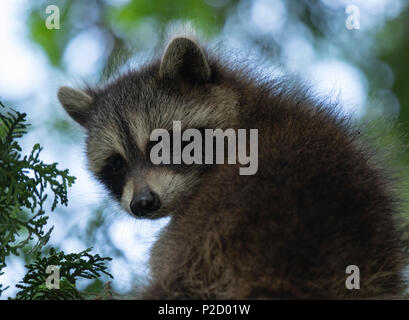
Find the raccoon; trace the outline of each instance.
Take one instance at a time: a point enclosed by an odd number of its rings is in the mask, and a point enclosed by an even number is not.
[[[139,292],[137,298],[149,299],[335,299],[402,298],[406,287],[404,269],[407,264],[406,248],[400,229],[400,199],[394,188],[393,177],[379,163],[374,152],[361,140],[359,130],[333,107],[308,96],[307,91],[288,81],[256,77],[250,69],[228,62],[193,38],[182,36],[170,40],[161,56],[137,70],[131,70],[101,87],[87,87],[81,90],[65,87],[59,89],[58,98],[68,114],[86,130],[86,143],[89,168],[127,212],[137,218],[154,219],[170,216],[170,222],[161,232],[151,251],[150,263],[151,275],[150,284]],[[238,175],[239,164],[191,165],[153,165],[149,155],[152,147],[151,132],[156,128],[172,129],[173,120],[181,121],[183,128],[258,129],[258,172],[253,175]],[[351,265],[358,266],[360,273],[359,290],[349,290],[346,285],[346,268]]]

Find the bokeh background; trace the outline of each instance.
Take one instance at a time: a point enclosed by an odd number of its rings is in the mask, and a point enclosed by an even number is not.
[[[380,147],[399,149],[394,164],[407,171],[409,164],[407,151],[403,148],[409,141],[409,1],[403,0],[313,0],[110,0],[35,0],[0,0],[0,98],[6,105],[27,113],[31,128],[21,143],[27,151],[38,141],[44,148],[41,156],[45,162],[58,162],[61,168],[67,168],[78,179],[69,192],[69,206],[51,213],[49,224],[55,226],[50,244],[67,252],[78,252],[92,245],[94,253],[113,257],[108,270],[114,275],[113,286],[115,291],[126,294],[137,284],[142,284],[148,273],[147,260],[149,249],[159,230],[167,223],[167,219],[153,222],[133,220],[106,198],[104,191],[85,169],[84,134],[81,128],[70,120],[57,102],[56,93],[60,85],[81,86],[84,82],[95,83],[104,82],[124,64],[136,67],[160,51],[169,28],[183,22],[190,22],[210,45],[233,57],[238,61],[257,61],[265,74],[294,74],[308,83],[317,95],[339,100],[341,107],[356,120],[374,123],[371,128],[379,137]],[[10,257],[4,275],[0,277],[0,283],[11,286],[0,299],[15,295],[15,285],[25,274],[23,257]],[[46,29],[47,5],[57,5],[60,11],[60,29]],[[349,30],[346,26],[348,4],[359,8],[359,29]],[[79,288],[91,291],[101,288],[101,281],[90,282],[84,281]],[[403,191],[408,189],[405,180],[403,184]],[[378,119],[388,119],[388,125],[383,121]]]

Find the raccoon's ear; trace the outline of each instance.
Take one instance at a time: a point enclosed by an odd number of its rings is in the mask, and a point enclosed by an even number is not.
[[[60,102],[68,114],[77,122],[82,126],[85,126],[89,113],[90,106],[92,102],[92,97],[85,92],[81,90],[63,86],[58,91],[58,98]]]
[[[209,81],[211,75],[211,71],[207,60],[203,51],[193,40],[183,37],[173,39],[167,46],[161,61],[159,73],[161,77],[166,77],[174,80],[179,79],[190,81],[197,83]]]

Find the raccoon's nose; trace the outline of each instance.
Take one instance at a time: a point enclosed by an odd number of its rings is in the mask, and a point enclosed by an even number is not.
[[[143,216],[151,212],[158,210],[160,207],[160,201],[159,197],[156,193],[149,190],[134,196],[130,204],[130,206],[132,213],[136,216]]]

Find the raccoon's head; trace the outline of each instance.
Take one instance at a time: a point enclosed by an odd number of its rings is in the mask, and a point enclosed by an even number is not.
[[[87,152],[89,168],[127,212],[137,217],[158,218],[181,210],[199,185],[201,176],[210,170],[209,165],[154,165],[150,159],[150,150],[152,146],[150,135],[154,129],[163,128],[172,131],[173,121],[181,121],[182,130],[189,128],[219,128],[224,129],[234,127],[236,119],[237,92],[221,80],[221,73],[216,64],[210,61],[204,51],[193,40],[184,37],[171,40],[160,59],[138,70],[129,72],[104,87],[81,90],[65,87],[59,89],[58,98],[69,115],[87,130]]]

